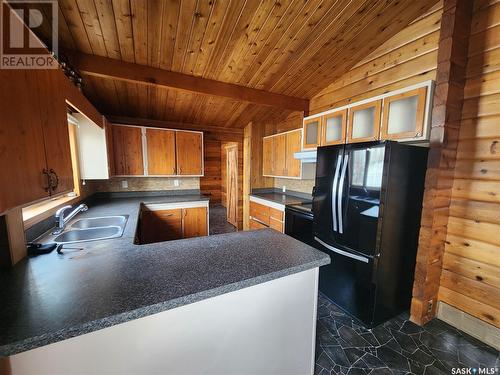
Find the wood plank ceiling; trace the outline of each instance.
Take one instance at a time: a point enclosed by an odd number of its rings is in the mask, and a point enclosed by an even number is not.
[[[81,52],[245,86],[295,97],[310,98],[320,91],[437,2],[436,0],[183,0],[60,0],[59,5],[59,33],[60,47]],[[250,121],[276,121],[287,116],[291,111],[219,97],[84,75],[84,92],[104,114],[194,123],[226,127],[243,127]]]

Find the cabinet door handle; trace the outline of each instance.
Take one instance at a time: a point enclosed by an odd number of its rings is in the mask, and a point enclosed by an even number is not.
[[[48,170],[44,168],[42,171],[42,173],[46,178],[46,186],[43,187],[45,191],[46,192],[50,192],[51,188],[51,178]]]
[[[53,192],[54,191],[57,189],[59,183],[59,179],[57,174],[56,173],[53,169],[50,169],[49,172],[50,176],[49,180],[50,182],[50,186]]]

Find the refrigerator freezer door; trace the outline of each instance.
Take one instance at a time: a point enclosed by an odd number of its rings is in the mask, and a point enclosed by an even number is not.
[[[340,177],[338,192],[339,233],[332,245],[348,251],[360,253],[371,257],[377,253],[377,238],[379,227],[379,212],[381,196],[383,189],[383,178],[386,150],[385,144],[376,143],[372,145],[363,144],[347,145],[344,152],[344,160]]]
[[[343,156],[344,145],[336,146],[318,147],[317,155],[316,176],[314,193],[313,194],[314,229],[314,233],[319,235],[321,239],[329,243],[334,242],[338,235],[338,221],[337,200],[339,184],[339,177],[341,172]]]

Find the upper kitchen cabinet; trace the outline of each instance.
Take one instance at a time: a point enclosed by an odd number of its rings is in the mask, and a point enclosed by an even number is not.
[[[332,113],[323,116],[322,127],[321,142],[320,141],[321,146],[328,145],[332,145],[341,144],[345,143],[346,138],[347,122],[347,110],[343,110]]]
[[[294,153],[301,151],[302,141],[302,129],[295,130],[270,136],[263,138],[263,175],[273,177],[300,178],[302,177],[302,167],[301,162],[294,157]]]
[[[143,148],[142,135],[142,128],[129,126],[112,125],[113,147],[114,171],[116,176],[139,176],[144,175]]]
[[[177,170],[177,175],[190,176],[203,176],[203,133],[190,131],[176,131],[176,148]]]
[[[176,170],[175,131],[171,130],[155,129],[151,129],[147,128],[146,131],[147,157],[148,175],[156,175],[160,176],[165,175],[176,175]]]
[[[349,121],[347,141],[349,143],[371,141],[378,140],[380,133],[380,126],[381,116],[382,100],[377,100],[359,105],[349,108]]]
[[[304,134],[302,149],[310,149],[315,148],[320,145],[321,139],[320,140],[321,134],[321,125],[322,127],[321,117],[316,117],[316,118],[304,120],[303,129],[303,136]]]
[[[266,137],[268,138],[263,138],[263,175],[266,176],[274,175],[274,137]]]
[[[424,130],[424,123],[427,87],[421,88],[383,98],[384,102],[382,129],[382,138],[394,140],[409,139],[415,139],[423,136]]]
[[[73,190],[73,180],[66,106],[64,95],[58,87],[61,73],[56,70],[0,70],[0,79],[2,86],[0,93],[0,166],[2,173],[0,173],[0,214],[12,208],[30,203],[57,194]]]

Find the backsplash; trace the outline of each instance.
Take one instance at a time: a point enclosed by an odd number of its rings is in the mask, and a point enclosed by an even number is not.
[[[312,190],[315,183],[315,179],[308,179],[300,180],[280,178],[274,178],[274,187],[277,188],[282,189],[283,186],[286,186],[286,189],[305,193],[312,194]]]
[[[193,189],[200,189],[199,178],[197,177],[184,178],[160,177],[115,177],[108,180],[90,180],[86,181],[86,185],[94,192],[115,192],[138,191],[178,190]],[[123,187],[122,182],[126,180],[127,188]],[[175,185],[175,180],[178,180],[178,186]]]

